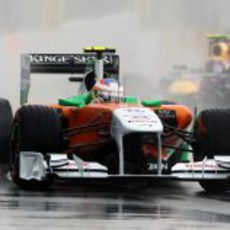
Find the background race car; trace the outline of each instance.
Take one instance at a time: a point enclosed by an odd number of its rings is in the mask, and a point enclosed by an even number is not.
[[[204,103],[208,106],[224,106],[229,105],[230,87],[230,37],[225,35],[208,35],[209,45],[209,60],[206,66],[206,72],[201,79],[199,92],[199,96]]]
[[[230,40],[229,36],[223,35],[214,34],[208,36],[208,60],[205,66],[201,68],[190,68],[185,65],[177,65],[173,66],[172,72],[165,76],[160,79],[158,83],[158,89],[160,89],[160,94],[172,100],[178,101],[189,106],[191,108],[197,106],[201,108],[218,107],[224,107],[229,104],[228,99],[230,95],[230,77],[229,73],[230,61],[230,50],[229,48]]]

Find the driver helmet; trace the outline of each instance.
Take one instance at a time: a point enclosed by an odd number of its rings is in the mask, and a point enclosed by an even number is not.
[[[123,87],[119,86],[118,82],[113,78],[106,78],[102,79],[98,82],[97,82],[93,88],[93,89],[95,92],[95,94],[99,102],[118,102],[119,100],[123,95]]]

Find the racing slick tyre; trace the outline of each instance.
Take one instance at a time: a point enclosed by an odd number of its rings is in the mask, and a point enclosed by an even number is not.
[[[0,99],[0,161],[1,163],[5,163],[9,160],[10,146],[11,132],[13,120],[12,109],[10,104],[8,100],[1,98]]]
[[[34,190],[47,189],[51,182],[52,181],[48,173],[47,177],[41,180],[27,180],[20,178],[20,155],[21,151],[30,151],[39,152],[43,154],[44,158],[46,158],[46,153],[53,152],[53,153],[62,151],[62,136],[61,121],[60,114],[54,109],[46,106],[34,105],[28,105],[20,108],[16,113],[13,126],[12,143],[11,158],[10,163],[10,167],[12,179],[18,186],[25,189]]]
[[[230,155],[230,144],[229,140],[230,132],[230,109],[211,109],[209,110],[203,110],[198,116],[194,125],[194,135],[196,142],[193,147],[194,149],[194,160],[199,161],[204,159],[204,157],[212,158],[216,155]]]
[[[200,113],[195,122],[194,127],[194,136],[196,141],[193,146],[194,154],[194,161],[202,161],[206,157],[210,159],[214,158],[215,155],[230,155],[230,144],[229,140],[230,132],[230,109],[211,109],[209,110],[204,110]],[[211,180],[206,180],[204,181],[200,181],[200,184],[207,192],[225,191],[230,189],[229,183],[227,181]]]

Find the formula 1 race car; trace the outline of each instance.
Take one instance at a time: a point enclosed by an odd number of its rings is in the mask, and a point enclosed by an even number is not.
[[[224,107],[229,104],[230,88],[230,37],[226,35],[213,34],[208,36],[209,46],[209,59],[206,65],[206,71],[202,74],[202,78],[200,79],[200,83],[199,90],[197,95],[204,104],[209,106],[213,106]]]
[[[19,186],[26,189],[36,189],[47,188],[53,179],[94,180],[103,180],[124,179],[128,182],[133,179],[142,180],[166,179],[199,181],[202,187],[208,191],[229,190],[230,162],[230,143],[227,139],[230,135],[230,109],[220,110],[204,110],[197,116],[192,132],[187,131],[192,122],[192,113],[187,107],[170,101],[150,100],[139,101],[137,97],[120,95],[122,91],[119,82],[119,56],[115,54],[115,49],[103,47],[89,47],[84,49],[84,54],[23,54],[22,58],[21,79],[22,77],[21,98],[22,105],[17,111],[14,118],[12,138],[12,147],[10,161],[10,169],[12,180]],[[79,82],[82,86],[82,94],[69,98],[61,98],[57,104],[47,105],[26,105],[30,83],[30,73],[74,73],[81,74],[81,76],[70,77],[70,81]],[[105,81],[113,83],[113,88],[103,85]],[[105,93],[104,101],[99,97],[101,93]],[[118,87],[114,82],[118,82]]]

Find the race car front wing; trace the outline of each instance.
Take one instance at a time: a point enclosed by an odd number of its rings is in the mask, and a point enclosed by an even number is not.
[[[122,174],[124,175],[116,174],[112,175],[108,173],[108,168],[96,162],[87,162],[82,160],[75,155],[73,155],[73,159],[68,159],[66,154],[50,154],[50,158],[48,162],[41,153],[35,152],[21,152],[20,157],[20,178],[27,180],[35,179],[38,180],[42,180],[49,174],[61,179],[105,179],[117,179],[122,178],[127,180],[132,179],[144,180],[145,179],[150,180],[157,179],[164,180],[162,179],[179,180],[195,181],[206,180],[224,180],[230,178],[230,157],[226,156],[220,156],[213,159],[205,159],[202,161],[196,162],[182,163],[178,163],[173,166],[170,174]]]

